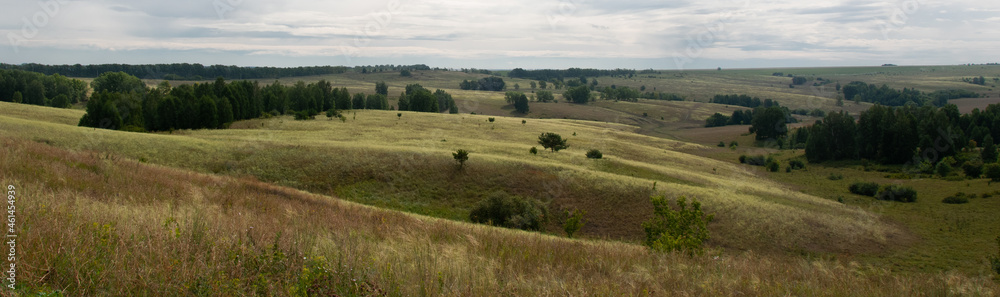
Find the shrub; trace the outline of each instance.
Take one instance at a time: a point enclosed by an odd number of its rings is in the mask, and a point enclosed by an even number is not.
[[[805,168],[805,164],[803,161],[799,160],[792,160],[790,161],[789,162],[789,166],[794,170],[806,169]]]
[[[969,198],[965,193],[959,192],[954,195],[947,197],[942,200],[943,203],[950,204],[964,204],[969,202]]]
[[[889,185],[884,186],[879,190],[876,198],[880,200],[892,201],[905,202],[911,203],[916,202],[917,196],[917,192],[913,188],[905,186]]]
[[[841,180],[845,177],[842,174],[838,173],[832,173],[826,178],[833,181]]]
[[[962,166],[963,172],[967,177],[976,179],[981,177],[983,170],[983,166],[982,162],[978,161],[966,161]]]
[[[470,214],[470,220],[475,223],[488,224],[510,228],[526,230],[540,230],[544,223],[547,217],[547,208],[543,203],[537,200],[518,196],[512,196],[504,192],[499,191],[493,193],[485,199],[479,202],[473,209]]]
[[[555,152],[570,147],[566,144],[567,140],[562,139],[562,137],[558,134],[548,132],[540,135],[537,142],[545,148],[549,149]]]
[[[311,116],[309,111],[299,111],[294,114],[294,119],[297,120],[309,120],[314,118]]]
[[[776,160],[771,160],[767,162],[766,166],[765,166],[768,171],[773,172],[778,172],[778,171],[780,168],[780,162]]]
[[[747,162],[747,156],[745,155],[741,155],[739,158],[739,162],[742,164],[746,164]]]
[[[749,156],[745,158],[745,164],[757,166],[764,166],[766,165],[768,160],[765,156],[761,155],[756,155],[758,156]]]
[[[941,177],[945,177],[951,174],[953,170],[953,169],[947,162],[943,162],[943,161],[938,163],[935,167],[935,173]]]
[[[529,153],[534,154],[532,155],[537,155],[538,151],[536,147],[532,147],[529,149]]]
[[[718,145],[716,146],[720,147],[724,147],[727,145],[723,142],[725,141],[720,141]]]
[[[596,149],[591,149],[593,150],[589,150],[586,154],[587,158],[594,159],[600,159],[604,156],[603,155],[600,151]]]
[[[700,202],[693,199],[689,209],[685,196],[681,196],[677,200],[678,210],[671,209],[669,201],[665,196],[652,196],[651,200],[654,207],[654,217],[642,224],[646,237],[644,244],[655,251],[672,251],[683,250],[690,255],[703,253],[702,245],[709,237],[707,223],[713,219],[714,215],[707,215],[702,212]]]
[[[464,162],[468,160],[469,152],[465,150],[461,149],[460,149],[453,153],[453,155],[454,159],[459,163],[459,167],[463,167],[464,166]]]
[[[878,192],[880,187],[877,183],[871,182],[855,182],[849,186],[849,191],[854,194],[874,197]]]
[[[563,228],[569,238],[573,238],[573,235],[583,227],[585,223],[583,222],[582,218],[587,212],[579,210],[575,210],[572,212],[566,211],[565,214],[567,218],[563,224]]]
[[[733,141],[731,142],[730,142],[729,146],[732,147],[738,147],[738,142],[734,141]]]
[[[986,164],[983,169],[985,176],[993,181],[1000,181],[1000,164],[996,163],[989,163],[991,164]]]
[[[488,121],[491,123],[492,123],[496,120],[495,119],[494,117],[490,117],[489,119],[488,117]]]

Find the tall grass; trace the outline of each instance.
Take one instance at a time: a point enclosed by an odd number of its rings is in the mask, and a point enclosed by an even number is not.
[[[349,295],[461,296],[622,295],[991,295],[999,289],[990,279],[950,274],[892,275],[888,270],[845,262],[715,251],[703,257],[651,253],[642,246],[616,242],[571,240],[532,233],[494,228],[377,209],[243,178],[221,177],[143,164],[130,159],[90,152],[73,152],[30,141],[6,138],[0,140],[0,183],[17,185],[22,194],[18,204],[22,222],[21,293],[60,290],[69,295],[298,295],[321,292]]]

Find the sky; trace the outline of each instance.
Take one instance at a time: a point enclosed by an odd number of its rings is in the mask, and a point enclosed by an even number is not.
[[[425,64],[434,67],[500,69],[587,68],[672,69],[747,68],[879,65],[887,63],[902,65],[942,65],[1000,62],[1000,1],[966,1],[898,0],[882,1],[833,0],[827,1],[775,0],[759,1],[737,0],[680,1],[648,0],[509,0],[505,1],[427,0],[308,1],[216,0],[130,1],[120,0],[3,0],[0,15],[0,63],[87,64],[120,63],[132,64],[191,63],[280,67],[326,65]]]

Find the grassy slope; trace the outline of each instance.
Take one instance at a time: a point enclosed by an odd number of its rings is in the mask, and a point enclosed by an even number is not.
[[[697,145],[649,137],[629,132],[635,128],[623,125],[561,120],[531,120],[522,125],[519,119],[499,118],[496,123],[488,123],[485,116],[406,113],[399,119],[393,111],[360,111],[345,123],[325,119],[305,122],[278,118],[237,123],[232,130],[184,131],[172,135],[140,134],[99,130],[0,116],[0,128],[12,135],[44,141],[61,147],[107,152],[159,164],[239,176],[251,176],[267,182],[333,195],[369,204],[464,221],[471,206],[491,191],[500,190],[544,200],[556,211],[576,208],[588,210],[588,227],[582,231],[584,236],[635,241],[642,237],[640,225],[651,213],[648,197],[654,193],[694,197],[704,202],[707,210],[717,213],[717,219],[712,225],[713,245],[738,249],[854,253],[893,246],[894,238],[907,237],[902,230],[885,224],[867,212],[797,193],[761,178],[739,166],[676,152],[681,149],[699,149]],[[543,152],[534,157],[527,152],[540,132],[556,132],[570,138],[571,149],[555,153]],[[457,171],[449,153],[460,148],[473,152],[465,170]],[[606,160],[588,160],[582,154],[591,147],[603,150]],[[547,230],[558,231],[558,219],[551,220]]]
[[[75,152],[16,138],[1,138],[0,143],[0,184],[17,186],[20,232],[19,285],[26,291],[62,290],[71,295],[301,295],[310,294],[335,295],[472,296],[501,295],[531,296],[554,295],[828,295],[990,295],[1000,290],[992,280],[951,274],[900,276],[879,268],[859,264],[731,252],[692,257],[651,253],[643,247],[624,243],[564,239],[545,235],[466,224],[378,209],[250,180],[215,176],[151,165],[94,152]]]

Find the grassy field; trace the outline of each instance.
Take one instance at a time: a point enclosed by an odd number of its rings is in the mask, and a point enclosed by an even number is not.
[[[31,288],[47,290],[65,289],[73,295],[155,295],[182,290],[230,295],[300,295],[302,289],[332,287],[341,295],[722,295],[995,295],[999,278],[987,269],[986,258],[1000,232],[1000,192],[986,180],[892,179],[888,172],[866,171],[855,163],[809,164],[805,170],[772,173],[736,162],[741,154],[775,154],[780,160],[803,159],[803,152],[756,147],[747,126],[703,128],[704,119],[716,112],[727,114],[740,107],[703,103],[714,94],[746,94],[774,99],[791,108],[862,111],[871,105],[850,103],[836,107],[833,90],[803,86],[788,88],[791,78],[771,76],[775,71],[845,83],[856,80],[929,91],[961,87],[999,98],[991,87],[960,82],[964,76],[1000,77],[1000,66],[939,66],[673,71],[627,78],[599,77],[600,85],[628,86],[681,94],[689,101],[596,102],[585,105],[565,103],[555,90],[559,103],[532,103],[530,114],[515,113],[499,92],[457,90],[458,82],[486,75],[439,71],[417,71],[408,79],[393,73],[335,75],[280,79],[283,84],[324,79],[353,92],[372,92],[376,81],[389,83],[390,103],[410,82],[452,93],[461,113],[452,115],[388,111],[347,111],[345,121],[324,118],[298,122],[287,116],[237,122],[225,130],[183,130],[170,133],[132,133],[75,127],[84,111],[0,103],[0,138],[4,142],[1,178],[41,198],[23,201],[29,234],[40,234],[28,247],[48,252],[24,261],[45,264],[30,269]],[[640,224],[653,215],[650,195],[696,197],[716,219],[710,225],[709,255],[701,257],[654,254],[635,244],[644,237]],[[496,191],[543,200],[553,214],[539,234],[466,224],[473,204]],[[860,180],[912,186],[920,192],[917,204],[884,202],[848,193],[847,185]],[[581,240],[562,240],[561,212],[576,209],[587,211]],[[542,132],[556,132],[569,139],[569,150],[528,154]],[[962,205],[943,204],[940,199],[958,192],[995,195]],[[956,100],[962,110],[985,107],[992,98]],[[460,169],[450,155],[459,148],[471,151],[470,160]],[[530,95],[530,80],[504,79]],[[163,269],[126,265],[139,260],[163,264]],[[605,159],[586,159],[588,149],[601,149]],[[736,149],[715,147],[719,141],[740,143]],[[800,127],[817,120],[802,116]],[[69,257],[76,250],[90,257]]]
[[[713,250],[703,257],[653,253],[643,247],[626,243],[562,238],[425,217],[369,207],[247,179],[217,176],[157,166],[95,152],[75,152],[23,139],[3,137],[0,151],[0,183],[17,187],[20,231],[19,292],[59,293],[70,295],[243,295],[470,296],[626,295],[633,296],[680,295],[814,295],[819,296],[870,295],[992,295],[1000,289],[995,282],[983,277],[970,277],[954,273],[896,275],[885,269],[857,262],[761,255],[757,253]]]

